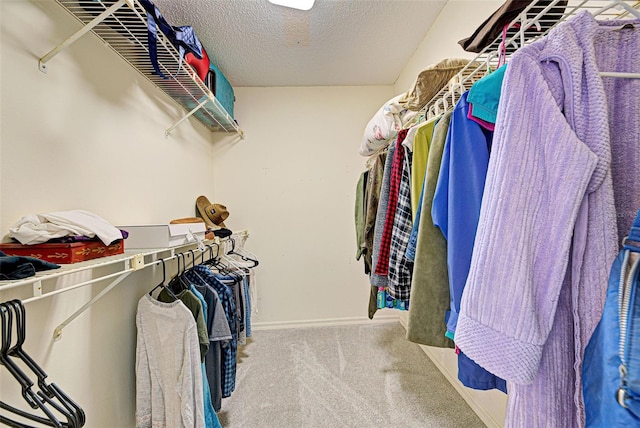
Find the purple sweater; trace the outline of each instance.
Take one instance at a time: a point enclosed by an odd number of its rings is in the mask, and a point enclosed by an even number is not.
[[[640,29],[620,29],[621,21],[597,21],[586,10],[559,25],[545,38],[521,49],[514,54],[506,71],[470,272],[462,299],[456,334],[456,344],[478,364],[508,381],[508,403],[506,427],[584,427],[584,410],[580,375],[584,350],[601,315],[609,270],[623,235],[628,230],[640,205],[640,125],[640,79],[601,78],[598,71],[640,71]]]

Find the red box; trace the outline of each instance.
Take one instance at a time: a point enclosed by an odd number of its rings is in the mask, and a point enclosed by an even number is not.
[[[47,243],[31,245],[27,245],[8,243],[0,244],[0,250],[9,255],[34,257],[39,259],[58,264],[69,264],[124,253],[124,240],[119,240],[110,245],[105,245],[100,241],[92,241],[68,243]]]

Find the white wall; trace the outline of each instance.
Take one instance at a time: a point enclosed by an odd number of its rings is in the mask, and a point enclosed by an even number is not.
[[[365,125],[378,108],[393,95],[390,86],[382,87],[325,87],[237,88],[238,112],[244,118],[241,124],[246,131],[246,141],[233,145],[217,142],[214,166],[216,198],[226,205],[231,212],[230,225],[250,228],[250,249],[260,255],[259,310],[257,321],[263,323],[313,321],[350,318],[366,319],[369,288],[362,261],[355,261],[356,242],[354,220],[355,186],[366,161],[357,152]]]
[[[399,93],[408,89],[420,71],[430,65],[436,63],[445,58],[473,58],[475,54],[466,52],[456,43],[461,39],[470,36],[474,30],[494,11],[501,5],[504,1],[472,1],[450,0],[441,12],[438,18],[401,73],[394,86],[394,92]],[[496,390],[488,391],[477,391],[465,387],[457,380],[457,356],[453,350],[436,348],[423,346],[424,350],[486,424],[490,427],[503,426],[506,410],[506,395]],[[406,314],[402,317],[403,325],[407,324]]]

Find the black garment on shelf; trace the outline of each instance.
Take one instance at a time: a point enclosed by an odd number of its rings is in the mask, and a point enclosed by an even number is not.
[[[21,279],[33,276],[40,271],[60,268],[59,265],[38,259],[33,257],[21,256],[7,256],[4,252],[0,251],[0,280],[14,280]]]
[[[491,44],[498,38],[503,30],[504,26],[509,24],[513,20],[532,3],[536,3],[527,13],[529,18],[535,17],[554,0],[542,0],[535,2],[535,0],[508,0],[478,27],[470,37],[463,39],[458,42],[465,51],[478,53]],[[555,25],[565,11],[567,4],[567,0],[561,0],[555,5],[548,10],[540,21],[540,31],[533,27],[526,31],[525,34],[534,37],[546,31]],[[507,37],[512,36],[518,29],[510,29]]]

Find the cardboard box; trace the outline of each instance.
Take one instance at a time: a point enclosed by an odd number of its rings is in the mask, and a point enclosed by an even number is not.
[[[139,249],[162,248],[172,247],[196,243],[196,238],[204,241],[206,228],[205,223],[182,223],[180,224],[152,225],[130,226],[118,226],[118,228],[126,231],[130,234],[126,240],[128,249]]]
[[[6,243],[0,244],[0,250],[9,255],[34,257],[39,259],[58,264],[69,264],[124,253],[124,240],[119,240],[108,246],[100,241],[91,241],[68,243],[46,243],[31,245],[26,245],[15,243]]]

